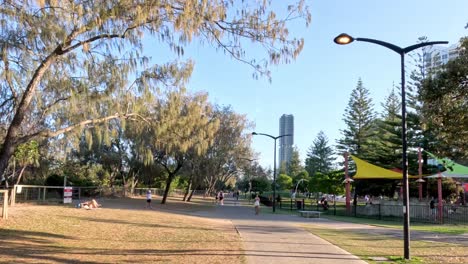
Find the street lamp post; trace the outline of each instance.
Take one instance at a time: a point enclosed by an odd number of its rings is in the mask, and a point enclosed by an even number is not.
[[[272,200],[273,204],[273,212],[275,212],[276,206],[276,145],[276,140],[282,137],[289,136],[293,136],[290,134],[286,134],[275,137],[271,135],[263,133],[252,132],[252,135],[261,135],[269,137],[273,139],[274,141],[274,168],[273,191],[273,196]]]
[[[438,44],[448,44],[448,41],[436,41],[420,43],[403,48],[400,47],[393,44],[378,40],[366,38],[354,38],[347,34],[343,33],[334,38],[334,43],[341,45],[345,45],[355,41],[359,41],[368,42],[382,46],[383,46],[399,54],[401,59],[401,80],[402,112],[402,151],[403,183],[403,203],[404,225],[403,231],[404,233],[404,255],[405,259],[410,259],[410,247],[409,243],[410,239],[409,230],[409,194],[408,190],[409,188],[407,171],[408,167],[407,160],[407,146],[406,123],[406,105],[405,82],[405,71],[404,62],[405,54],[422,47]]]

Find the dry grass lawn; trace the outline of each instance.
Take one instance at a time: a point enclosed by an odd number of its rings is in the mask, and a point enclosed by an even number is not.
[[[0,221],[0,262],[5,263],[162,263],[245,263],[240,238],[229,220],[210,220],[182,214],[187,211],[206,210],[210,206],[201,200],[190,203],[184,203],[174,200],[169,200],[167,205],[155,204],[153,210],[144,210],[145,201],[141,199],[127,199],[123,200],[108,200],[100,201],[103,205],[102,209],[89,210],[72,208],[61,205],[20,205],[10,208],[8,220]]]

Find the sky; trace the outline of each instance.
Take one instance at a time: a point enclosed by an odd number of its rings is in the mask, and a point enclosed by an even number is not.
[[[271,67],[272,82],[261,77],[257,80],[252,77],[253,71],[251,67],[233,59],[208,45],[193,44],[187,47],[182,59],[192,59],[195,63],[194,73],[186,87],[192,91],[205,91],[209,93],[210,101],[221,105],[231,105],[236,113],[245,114],[255,125],[254,131],[278,136],[279,130],[279,119],[282,114],[293,114],[295,123],[294,144],[298,148],[301,160],[305,160],[307,151],[320,131],[324,131],[331,145],[335,145],[337,139],[341,138],[340,130],[344,128],[343,115],[353,89],[360,77],[365,87],[369,90],[376,111],[380,111],[384,99],[389,93],[393,85],[400,82],[400,59],[398,54],[381,46],[363,42],[354,42],[343,47],[333,43],[334,37],[341,33],[347,33],[354,37],[372,38],[382,40],[403,47],[415,44],[420,36],[427,36],[430,41],[449,41],[449,45],[457,43],[461,37],[468,35],[468,30],[464,28],[468,21],[468,0],[441,1],[431,0],[316,0],[307,2],[312,15],[312,21],[308,28],[303,21],[295,21],[289,24],[290,36],[305,38],[304,50],[294,62]],[[263,136],[257,136],[252,139],[252,147],[258,154],[258,161],[261,165],[273,168],[273,140]],[[283,0],[275,1],[274,8],[279,13],[283,13],[288,4],[295,1]],[[153,56],[167,57],[164,51],[153,50]],[[262,52],[258,47],[252,46],[247,52]]]

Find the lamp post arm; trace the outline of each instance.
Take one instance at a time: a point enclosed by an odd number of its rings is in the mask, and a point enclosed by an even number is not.
[[[278,139],[282,137],[291,136],[293,135],[289,134],[283,134],[285,135],[281,135],[275,138],[277,138]]]
[[[275,140],[278,139],[273,136],[268,134],[262,133],[256,133],[256,135],[261,135],[269,137]]]
[[[441,44],[447,44],[450,42],[446,41],[434,41],[430,42],[426,42],[420,43],[413,45],[407,47],[403,49],[404,54],[409,52],[422,47],[434,45]]]
[[[379,40],[372,39],[366,38],[357,38],[354,40],[359,41],[368,42],[383,46],[394,51],[399,54],[400,54],[406,51],[402,48],[393,44]]]

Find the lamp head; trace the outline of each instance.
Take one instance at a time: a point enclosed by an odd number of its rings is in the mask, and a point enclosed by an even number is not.
[[[252,135],[259,135],[255,132],[252,132]]]
[[[355,39],[349,35],[345,33],[341,33],[343,34],[339,34],[338,36],[334,38],[334,42],[337,44],[341,45],[345,45],[350,43],[354,41]]]

